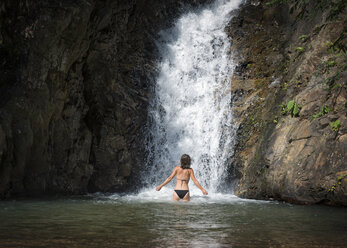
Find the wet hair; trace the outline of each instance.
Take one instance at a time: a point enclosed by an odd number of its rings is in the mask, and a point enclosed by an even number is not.
[[[189,169],[191,164],[191,159],[189,155],[185,154],[184,153],[181,157],[180,161],[180,165],[182,169]]]

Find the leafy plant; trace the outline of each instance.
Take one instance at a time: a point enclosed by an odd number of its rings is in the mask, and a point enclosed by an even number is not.
[[[280,106],[281,108],[281,114],[284,115],[287,113],[287,107],[285,103],[283,101]]]
[[[285,104],[282,102],[280,106],[281,108],[281,112],[283,115],[288,114],[289,114],[293,117],[298,117],[300,112],[301,106],[298,105],[295,101],[296,100],[292,100]]]
[[[320,109],[320,111],[312,116],[312,120],[316,118],[318,118],[330,112],[331,110],[330,108],[325,105],[323,105]]]
[[[291,115],[293,117],[297,117],[299,114],[301,107],[293,100],[292,100],[288,102],[287,105],[287,110]]]
[[[343,174],[345,175],[339,176],[338,175],[337,180],[336,182],[329,190],[328,188],[328,192],[334,192],[337,186],[342,184],[342,180],[347,176],[347,174]]]
[[[341,125],[341,123],[339,119],[335,121],[332,121],[330,124],[330,126],[331,126],[333,131],[338,131]]]

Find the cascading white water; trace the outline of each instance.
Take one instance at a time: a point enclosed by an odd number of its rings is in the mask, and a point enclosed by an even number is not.
[[[211,192],[216,192],[223,179],[227,166],[233,153],[233,149],[236,129],[233,123],[233,118],[231,108],[231,77],[234,65],[230,55],[230,40],[224,30],[231,17],[231,12],[239,6],[241,0],[234,0],[224,1],[216,1],[213,6],[198,13],[189,13],[179,18],[173,30],[162,35],[174,37],[171,42],[165,44],[161,47],[163,60],[159,67],[160,73],[155,88],[155,96],[150,104],[149,115],[149,129],[148,150],[149,154],[146,177],[148,186],[158,185],[171,173],[174,167],[178,165],[181,155],[185,153],[189,154],[193,160],[192,166],[199,182]]]

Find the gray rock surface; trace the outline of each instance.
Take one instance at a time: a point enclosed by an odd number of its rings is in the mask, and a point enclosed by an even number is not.
[[[239,138],[232,167],[233,175],[237,180],[235,193],[241,197],[261,199],[272,198],[302,204],[324,203],[334,205],[347,205],[347,188],[346,97],[347,63],[346,56],[347,40],[345,35],[347,14],[344,2],[339,0],[322,7],[323,2],[301,2],[295,9],[296,0],[284,2],[274,1],[272,5],[262,1],[255,1],[251,4],[244,5],[237,18],[233,19],[227,29],[233,41],[232,52],[236,54],[237,67],[233,76],[232,89],[234,94],[233,107],[239,128],[238,134]],[[300,109],[298,116],[294,117],[289,113],[281,114],[283,105],[287,110],[287,105],[290,100],[295,101]],[[335,130],[331,126],[337,121],[341,123]]]
[[[70,194],[99,191],[106,192],[122,191],[137,183],[136,173],[141,170],[144,148],[143,131],[145,127],[147,115],[147,105],[151,84],[157,73],[156,66],[158,56],[155,44],[158,31],[169,27],[172,22],[185,8],[188,4],[195,5],[202,1],[146,1],[142,0],[124,1],[103,1],[87,0],[69,1],[44,1],[4,0],[0,4],[0,198],[21,195],[36,195],[57,193]]]

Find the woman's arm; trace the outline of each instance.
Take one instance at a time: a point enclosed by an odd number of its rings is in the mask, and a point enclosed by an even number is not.
[[[173,179],[177,172],[177,167],[175,167],[174,171],[172,173],[160,186],[156,187],[156,190],[158,191],[162,190],[160,189],[167,184]]]
[[[199,183],[196,178],[195,178],[193,169],[190,170],[190,175],[195,185],[202,191],[204,195],[208,195],[208,193]]]

